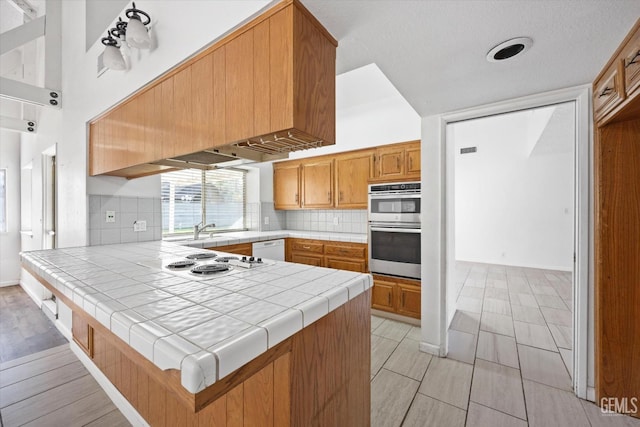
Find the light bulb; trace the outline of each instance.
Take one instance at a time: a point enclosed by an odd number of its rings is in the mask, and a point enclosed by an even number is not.
[[[128,44],[132,47],[140,49],[150,49],[151,45],[151,40],[147,28],[143,25],[141,21],[137,16],[130,17],[127,27],[127,31],[126,35]]]
[[[118,47],[111,45],[107,45],[105,49],[103,56],[103,62],[105,66],[109,69],[114,70],[124,70],[127,68],[123,57]]]

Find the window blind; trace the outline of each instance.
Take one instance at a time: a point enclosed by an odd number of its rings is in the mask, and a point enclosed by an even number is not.
[[[194,169],[187,169],[178,171],[161,174],[162,219],[162,234],[191,233],[195,224],[215,224],[215,228],[210,230],[242,230],[246,228],[246,171],[238,169],[220,169],[205,171]]]

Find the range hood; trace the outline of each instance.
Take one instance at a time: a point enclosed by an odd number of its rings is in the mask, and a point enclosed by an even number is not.
[[[152,164],[179,169],[190,168],[208,170],[228,166],[235,166],[240,164],[253,163],[284,159],[288,158],[288,153],[323,146],[323,141],[293,129],[284,132],[252,138],[225,146],[210,149],[158,161]]]

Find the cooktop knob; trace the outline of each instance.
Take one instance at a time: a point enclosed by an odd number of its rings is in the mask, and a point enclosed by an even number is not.
[[[251,262],[255,261],[255,259],[252,255],[249,259],[249,262]]]
[[[262,258],[257,258],[257,262],[260,263],[262,263]]]

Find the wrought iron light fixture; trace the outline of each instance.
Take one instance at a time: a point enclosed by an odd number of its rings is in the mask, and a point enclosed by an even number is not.
[[[135,7],[135,2],[132,2],[132,8],[126,10],[125,14],[129,21],[124,21],[119,17],[114,27],[108,31],[107,37],[102,38],[101,41],[105,48],[103,59],[104,66],[113,70],[125,70],[128,68],[126,58],[131,56],[131,47],[139,49],[151,49],[151,39],[147,27],[151,21],[149,14]]]
[[[140,49],[150,49],[151,45],[151,40],[146,26],[150,24],[151,20],[150,16],[145,12],[136,8],[134,1],[132,4],[132,8],[126,10],[125,14],[129,21],[126,27],[128,44],[132,47]],[[147,19],[143,22],[142,17]]]
[[[119,47],[118,41],[113,36],[112,30],[108,30],[107,36],[101,39],[102,44],[105,45],[105,50],[103,56],[103,60],[105,67],[114,70],[124,70],[127,68],[126,63],[122,54]]]

